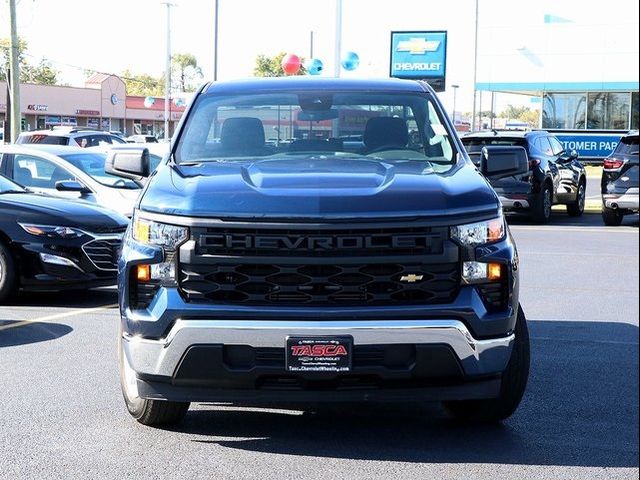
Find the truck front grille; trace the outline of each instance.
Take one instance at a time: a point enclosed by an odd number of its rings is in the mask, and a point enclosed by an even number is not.
[[[180,289],[188,301],[256,305],[345,305],[435,304],[451,302],[457,294],[460,283],[460,271],[458,262],[439,264],[401,263],[373,263],[349,265],[333,264],[304,265],[300,264],[254,264],[250,263],[198,264],[180,265]]]

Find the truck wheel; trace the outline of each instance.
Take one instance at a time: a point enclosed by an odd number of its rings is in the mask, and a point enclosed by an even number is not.
[[[581,181],[579,185],[577,194],[576,201],[567,205],[567,212],[569,216],[576,217],[582,216],[584,212],[586,200],[586,187],[585,183]]]
[[[513,414],[520,403],[526,387],[529,373],[530,353],[529,335],[525,316],[523,310],[519,307],[517,320],[515,328],[515,339],[510,359],[506,369],[502,376],[501,390],[499,396],[493,399],[454,401],[444,402],[444,406],[455,418],[466,421],[481,423],[498,422],[507,418]]]
[[[532,208],[532,219],[537,223],[545,224],[550,222],[553,200],[553,194],[551,186],[546,183],[543,186],[541,191]]]
[[[175,424],[182,420],[186,414],[189,408],[189,403],[144,399],[139,397],[137,388],[135,371],[131,367],[124,353],[122,336],[121,332],[118,340],[120,380],[122,391],[126,406],[130,414],[139,422],[145,425],[152,426]]]
[[[17,277],[15,267],[15,263],[12,256],[7,247],[0,241],[0,303],[9,298],[17,289]]]
[[[609,208],[603,206],[602,212],[602,216],[604,223],[608,226],[619,226],[622,222],[624,214],[620,210],[616,209],[616,210]]]

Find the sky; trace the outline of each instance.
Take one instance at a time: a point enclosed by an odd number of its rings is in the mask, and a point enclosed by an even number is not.
[[[126,69],[139,73],[160,74],[165,66],[166,6],[159,0],[18,0],[18,32],[28,43],[29,59],[35,61],[46,57],[62,74],[62,80],[72,85],[83,85],[83,68],[117,74]],[[448,34],[447,67],[447,90],[439,96],[449,110],[453,101],[452,84],[456,84],[457,111],[470,111],[472,106],[475,18],[475,0],[343,0],[342,25],[342,52],[353,51],[360,56],[360,66],[353,72],[343,72],[341,76],[372,77],[388,77],[390,31],[446,30]],[[336,0],[219,0],[218,79],[223,80],[251,76],[256,56],[262,54],[271,56],[283,51],[309,57],[312,31],[314,57],[323,60],[327,74],[333,74],[336,7]],[[174,53],[190,52],[196,56],[206,79],[213,78],[214,50],[214,0],[171,0],[171,46]],[[523,1],[479,0],[479,36],[496,26],[529,21]],[[603,16],[601,4],[574,0],[538,0],[535,12],[543,12],[571,17],[571,12],[592,12],[591,17]],[[528,97],[500,94],[497,98],[497,112],[508,103],[537,107]],[[7,1],[3,0],[0,9],[0,38],[9,35]],[[609,0],[608,5],[632,6],[637,11],[637,0]],[[483,110],[488,106],[489,95],[485,94]],[[506,8],[495,8],[499,2]],[[597,24],[585,27],[596,29]]]

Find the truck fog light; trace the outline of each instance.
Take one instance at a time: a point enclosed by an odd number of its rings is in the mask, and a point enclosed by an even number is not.
[[[467,283],[476,283],[486,281],[497,281],[501,280],[503,271],[501,263],[486,263],[473,261],[463,262],[462,278]]]
[[[150,277],[152,280],[169,281],[175,281],[175,262],[163,262],[165,263],[153,264],[152,263],[151,268]]]

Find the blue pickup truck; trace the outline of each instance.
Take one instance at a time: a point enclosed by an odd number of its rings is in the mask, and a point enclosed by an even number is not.
[[[107,171],[125,178],[148,178],[123,241],[119,267],[120,324],[119,361],[123,394],[128,411],[142,424],[155,425],[180,421],[192,402],[276,403],[441,401],[454,416],[472,421],[501,421],[515,412],[525,389],[529,368],[529,341],[525,316],[518,303],[519,265],[517,250],[503,217],[500,201],[487,179],[527,173],[527,155],[521,146],[487,146],[478,168],[471,162],[433,90],[422,81],[309,78],[280,78],[208,83],[198,91],[173,138],[169,153],[151,175],[147,151],[114,150],[107,159]]]

